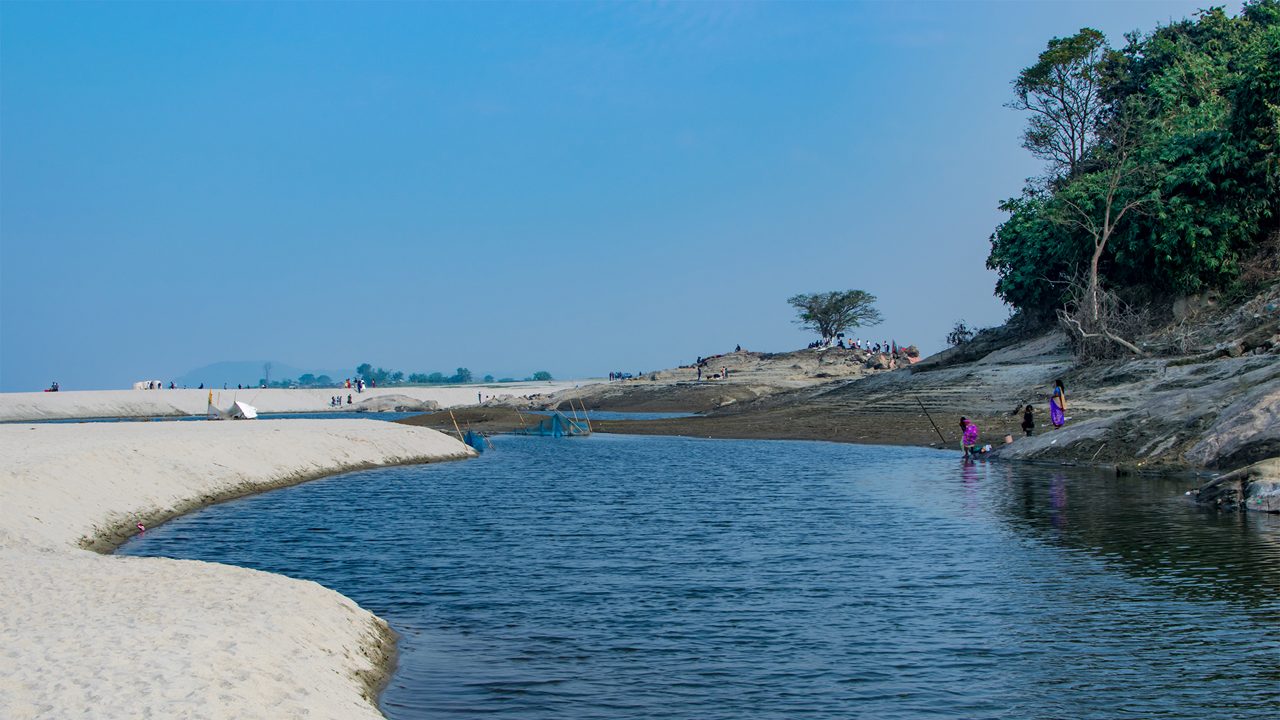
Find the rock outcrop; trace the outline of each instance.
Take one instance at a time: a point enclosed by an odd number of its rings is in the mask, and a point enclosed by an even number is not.
[[[440,409],[440,404],[435,400],[421,400],[404,395],[381,395],[366,399],[345,408],[347,410],[353,412],[430,412]]]
[[[1270,458],[1253,464],[1218,477],[1201,487],[1196,494],[1197,502],[1225,509],[1245,509],[1276,513],[1280,513],[1280,458]]]

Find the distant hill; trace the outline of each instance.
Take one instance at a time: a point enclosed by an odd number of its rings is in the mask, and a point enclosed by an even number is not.
[[[196,387],[202,383],[207,387],[234,386],[238,384],[253,385],[264,377],[263,365],[268,361],[221,361],[192,370],[174,379],[175,383],[180,386]],[[279,362],[272,361],[271,380],[294,379],[307,372],[317,376],[324,374],[338,380],[355,374],[350,370],[306,370]]]

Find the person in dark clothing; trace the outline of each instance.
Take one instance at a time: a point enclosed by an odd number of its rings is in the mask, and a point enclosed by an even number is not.
[[[1035,425],[1034,418],[1034,409],[1032,405],[1025,405],[1021,427],[1024,431],[1026,436],[1029,437],[1033,435]]]

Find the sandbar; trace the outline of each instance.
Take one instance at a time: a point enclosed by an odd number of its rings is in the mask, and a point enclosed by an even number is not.
[[[236,400],[248,402],[261,413],[307,413],[350,410],[350,406],[330,407],[330,398],[338,394],[345,400],[349,394],[355,404],[383,395],[403,396],[421,401],[433,401],[443,408],[475,404],[481,399],[506,396],[522,398],[551,393],[578,386],[579,381],[525,382],[482,385],[397,386],[364,389],[363,393],[343,388],[245,389],[79,390],[55,392],[0,393],[0,422],[105,418],[135,418],[205,416],[211,395],[215,406],[226,409]]]
[[[393,640],[387,624],[344,596],[314,583],[244,568],[194,561],[104,555],[137,529],[214,502],[350,470],[472,457],[474,452],[456,440],[431,430],[368,420],[279,420],[275,421],[2,425],[0,434],[0,608],[0,716],[8,719],[45,717],[330,718],[381,718],[373,697],[386,674]]]

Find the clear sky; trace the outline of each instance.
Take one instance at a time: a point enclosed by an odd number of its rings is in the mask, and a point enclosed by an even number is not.
[[[1031,63],[1049,38],[1094,25],[1120,46],[1123,33],[1192,14],[1196,2],[500,4],[6,3],[0,3],[0,390],[123,387],[137,379],[170,378],[213,361],[270,359],[306,369],[352,368],[362,361],[407,371],[470,369],[521,377],[543,368],[562,378],[666,367],[734,348],[781,351],[808,343],[784,300],[795,293],[858,288],[877,294],[885,323],[864,334],[936,350],[955,319],[988,326],[1006,318],[984,263],[1000,200],[1016,194],[1039,164],[1018,146],[1022,116],[1003,107],[1018,69]]]

